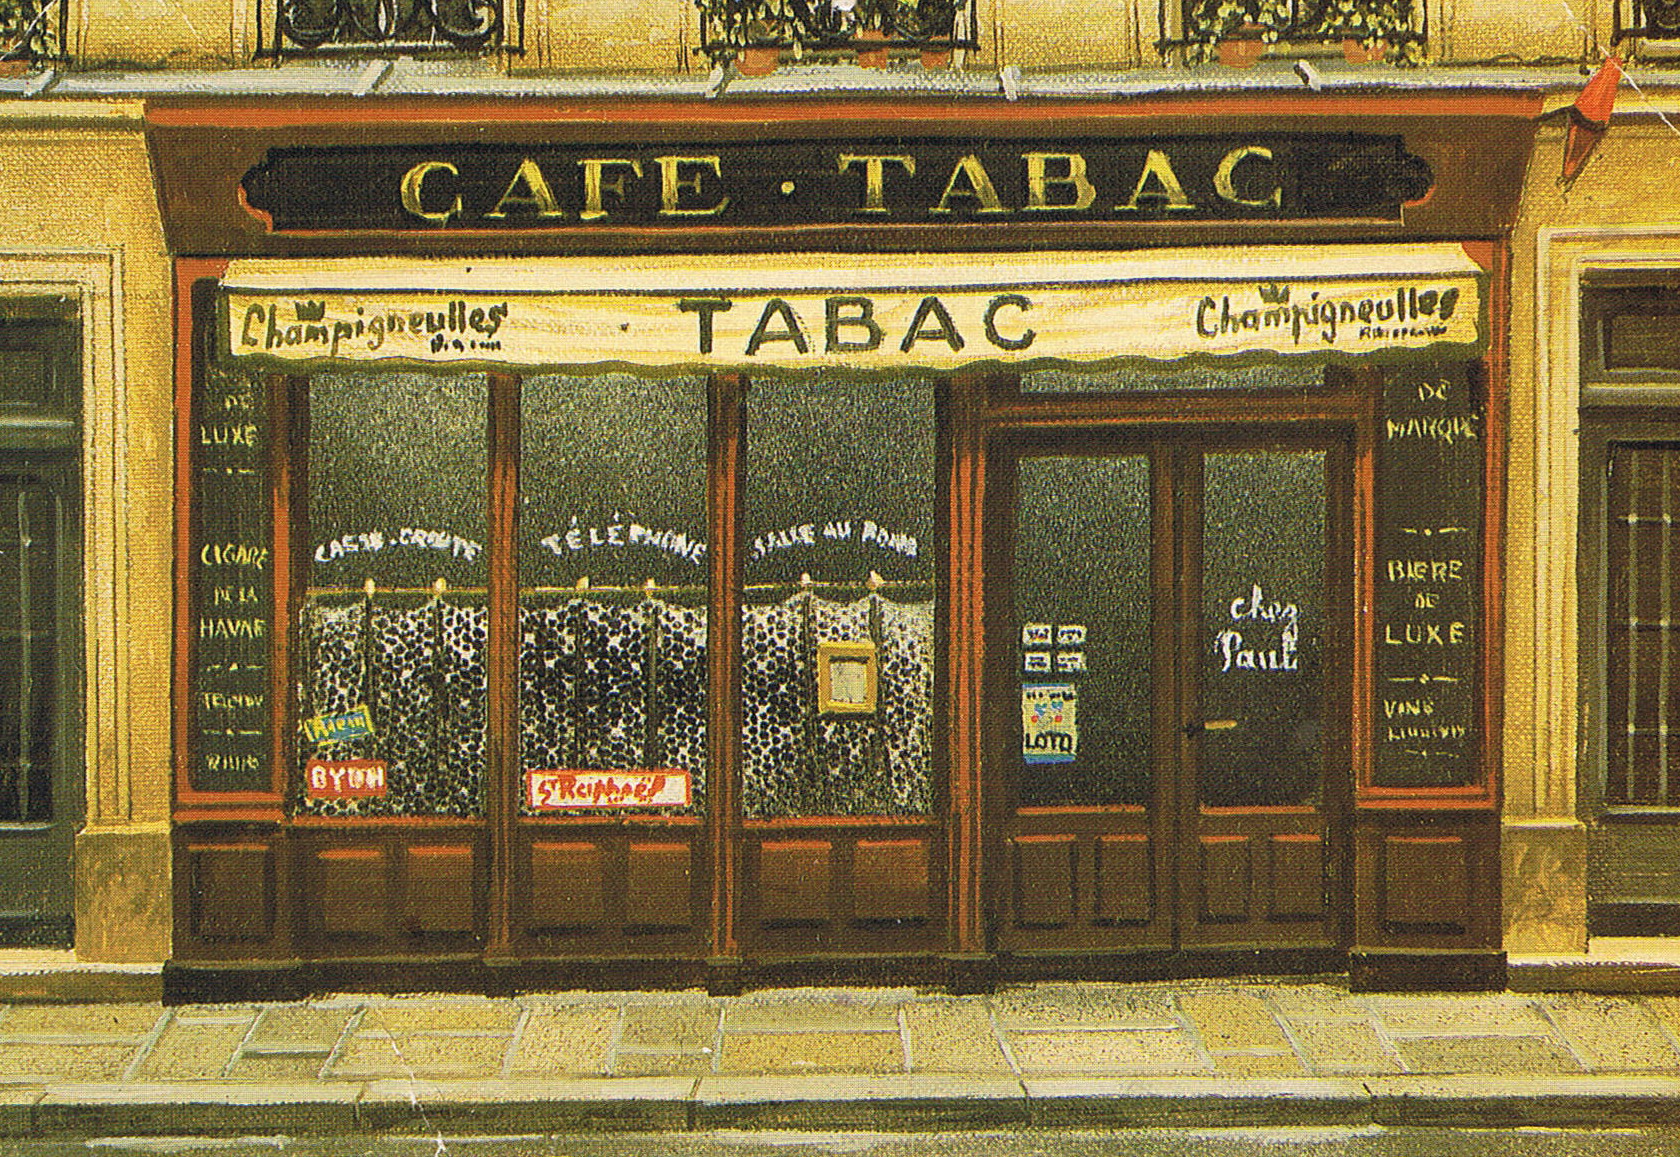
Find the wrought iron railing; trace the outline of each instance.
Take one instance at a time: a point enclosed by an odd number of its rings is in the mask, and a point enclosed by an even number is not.
[[[1680,40],[1680,0],[1618,0],[1614,7],[1613,42],[1634,38],[1657,40]]]
[[[791,50],[796,53],[817,55],[900,49],[936,52],[979,48],[977,13],[973,0],[695,0],[700,12],[700,50],[715,61],[730,59],[746,48]]]
[[[33,64],[61,63],[68,61],[67,20],[67,0],[0,0],[0,64],[15,66],[18,61]]]
[[[479,55],[498,52],[523,52],[523,0],[273,0],[272,7],[266,1],[259,6],[259,20],[272,21],[271,33],[258,24],[259,57],[330,56],[382,56],[432,54]]]
[[[1428,39],[1427,0],[1182,0],[1180,35],[1174,39],[1167,25],[1167,5],[1161,5],[1160,48],[1204,49],[1223,40],[1244,39],[1289,43],[1331,43],[1351,40],[1371,44],[1382,40],[1401,56],[1415,56]]]

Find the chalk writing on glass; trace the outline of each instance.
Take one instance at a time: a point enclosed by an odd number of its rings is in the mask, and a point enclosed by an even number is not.
[[[1253,583],[1248,593],[1233,598],[1228,606],[1231,626],[1218,631],[1213,639],[1216,656],[1221,663],[1220,673],[1241,670],[1276,672],[1299,670],[1299,607],[1294,603],[1267,597],[1259,583]]]

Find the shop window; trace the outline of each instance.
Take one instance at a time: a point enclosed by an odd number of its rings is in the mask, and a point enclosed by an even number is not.
[[[300,709],[306,719],[338,719],[365,709],[369,734],[300,745],[297,807],[310,814],[480,815],[484,810],[487,673],[487,387],[483,375],[318,374],[308,383],[308,593],[299,614]],[[324,756],[339,764],[373,759],[384,763],[384,791],[375,795],[309,794],[307,764]]]
[[[470,54],[523,51],[523,6],[495,0],[439,0],[433,3],[391,3],[387,0],[263,0],[259,7],[258,57],[373,55]]]
[[[743,613],[743,812],[750,818],[823,815],[922,814],[931,808],[932,743],[935,401],[932,383],[911,381],[851,381],[836,377],[755,380],[749,393],[744,528],[747,592]]]
[[[622,374],[585,378],[546,376],[526,378],[521,391],[520,613],[519,688],[521,776],[556,769],[675,771],[688,774],[692,809],[703,810],[705,794],[707,673],[706,442],[707,382],[698,376],[653,380]],[[527,792],[523,807],[530,812],[538,805]]]

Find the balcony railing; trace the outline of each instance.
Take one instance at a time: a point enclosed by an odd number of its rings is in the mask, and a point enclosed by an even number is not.
[[[498,52],[520,53],[523,49],[523,0],[274,0],[266,2],[259,6],[259,20],[272,21],[272,33],[258,26],[259,57],[441,55],[479,55]]]
[[[1224,40],[1253,40],[1292,44],[1329,43],[1355,40],[1369,45],[1384,41],[1394,59],[1418,59],[1428,34],[1427,0],[1183,0],[1181,36],[1172,39],[1166,26],[1167,5],[1162,5],[1161,49],[1188,48],[1192,56],[1206,56],[1211,47]]]
[[[977,17],[973,0],[696,0],[701,16],[700,49],[715,62],[729,60],[747,48],[789,50],[800,56],[842,56],[856,51],[903,50],[934,52],[979,48]]]
[[[16,67],[21,63],[40,65],[67,62],[67,0],[0,0],[0,66]]]
[[[1653,40],[1680,40],[1680,0],[1617,0],[1614,9],[1613,43],[1634,37]]]

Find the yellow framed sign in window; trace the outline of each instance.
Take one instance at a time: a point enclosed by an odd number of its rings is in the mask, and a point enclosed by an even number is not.
[[[873,714],[877,705],[878,679],[877,652],[873,642],[821,641],[817,649],[817,671],[819,712],[823,714]]]

